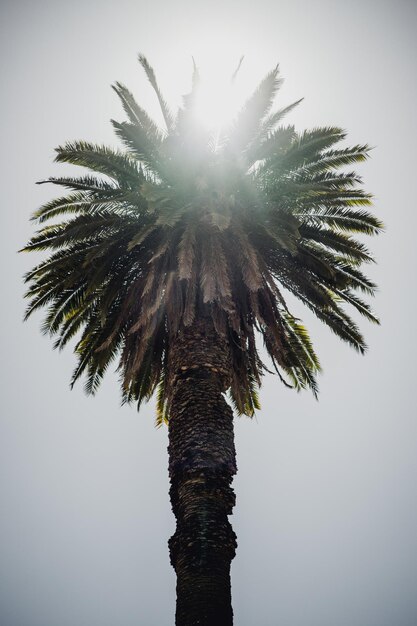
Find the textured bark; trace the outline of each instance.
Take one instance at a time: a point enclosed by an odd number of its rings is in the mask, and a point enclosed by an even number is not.
[[[230,355],[227,340],[216,333],[211,322],[204,319],[181,331],[172,344],[169,366],[169,382],[171,393],[169,431],[169,471],[171,483],[170,493],[172,508],[177,520],[176,532],[169,541],[170,558],[177,575],[177,595],[176,626],[230,626],[234,622],[231,604],[230,565],[236,550],[236,537],[228,520],[235,502],[234,492],[230,487],[236,468],[233,428],[233,414],[222,393],[230,386]]]

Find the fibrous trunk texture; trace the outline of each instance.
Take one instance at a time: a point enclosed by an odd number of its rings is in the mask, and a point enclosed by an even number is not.
[[[235,497],[230,485],[236,470],[236,463],[233,430],[233,414],[223,395],[230,383],[230,355],[226,339],[216,333],[210,320],[203,319],[180,331],[171,345],[169,360],[169,382],[171,393],[169,431],[169,472],[171,484],[170,493],[172,508],[177,521],[176,531],[169,541],[170,557],[177,576],[177,593],[176,626],[231,626],[233,622],[231,602],[230,565],[236,550],[236,537],[228,520],[235,502]]]

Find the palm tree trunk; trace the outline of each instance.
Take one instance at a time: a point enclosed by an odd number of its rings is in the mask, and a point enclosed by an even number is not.
[[[179,332],[172,345],[169,360],[170,410],[169,433],[169,472],[171,484],[170,493],[172,508],[177,521],[176,531],[169,541],[171,562],[177,574],[177,593],[176,626],[230,626],[234,623],[231,602],[230,565],[236,550],[236,537],[228,520],[235,502],[234,492],[230,487],[236,467],[233,427],[233,414],[223,395],[230,383],[230,355],[227,340],[216,333],[211,320],[203,319]]]

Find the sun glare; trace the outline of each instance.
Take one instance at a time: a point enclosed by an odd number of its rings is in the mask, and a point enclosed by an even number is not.
[[[229,125],[243,105],[248,94],[247,75],[247,65],[242,57],[243,51],[238,45],[232,46],[231,41],[221,44],[221,35],[219,32],[219,39],[214,45],[213,41],[207,42],[200,42],[193,51],[195,63],[199,71],[200,81],[196,104],[196,118],[205,128],[215,131],[220,131]]]
[[[220,76],[217,74],[210,76],[205,73],[201,78],[201,85],[197,96],[195,113],[197,120],[209,130],[219,131],[228,126],[236,115],[241,105],[235,84],[232,85],[231,76]]]

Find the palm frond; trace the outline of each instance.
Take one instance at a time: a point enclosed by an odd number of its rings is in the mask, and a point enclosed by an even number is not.
[[[145,72],[147,77],[157,96],[162,113],[164,118],[168,133],[172,132],[174,126],[174,122],[173,117],[165,100],[162,95],[157,82],[153,68],[150,65],[144,55],[140,54],[138,59]]]
[[[282,83],[282,79],[279,76],[279,68],[278,64],[272,71],[268,73],[248,100],[237,116],[233,128],[230,133],[229,138],[229,143],[233,150],[244,150],[253,139],[257,136],[263,119],[268,113],[272,105],[275,95]]]
[[[154,145],[159,146],[163,140],[163,136],[157,125],[143,108],[139,106],[131,92],[122,84],[120,82],[116,82],[112,87],[119,97],[122,103],[122,105],[131,123],[142,128]]]
[[[138,174],[140,177],[140,169],[137,163],[129,156],[124,153],[116,151],[106,146],[101,146],[87,142],[81,141],[68,142],[62,146],[59,146],[56,150],[57,155],[55,159],[56,162],[63,162],[84,167],[108,176],[118,182],[121,186],[126,185],[130,188],[131,185],[137,184]]]

